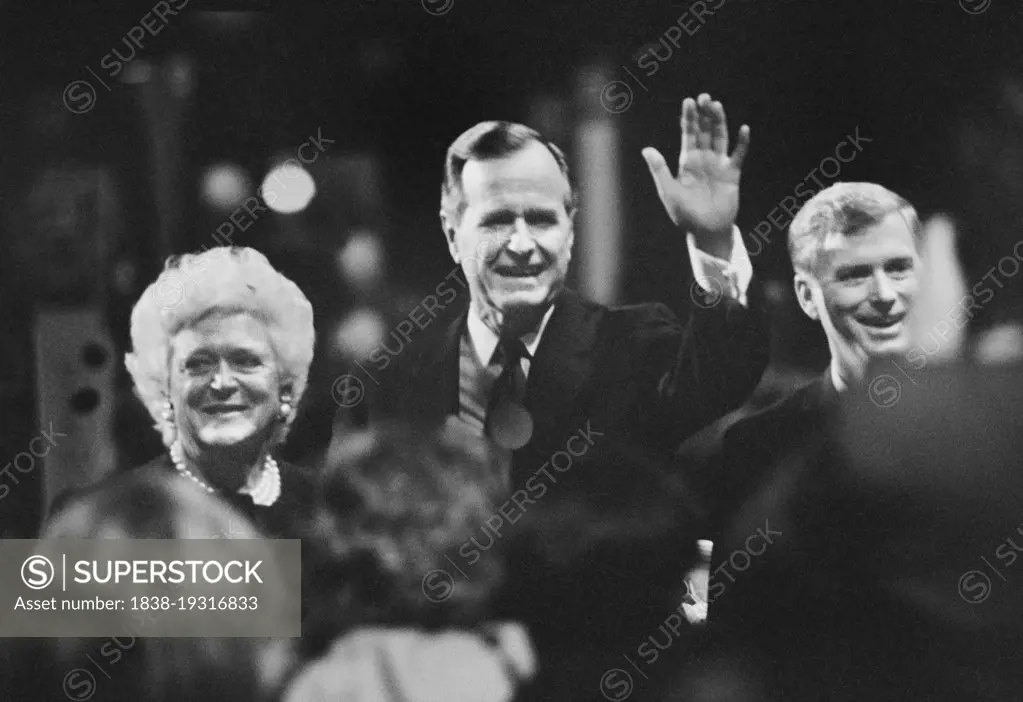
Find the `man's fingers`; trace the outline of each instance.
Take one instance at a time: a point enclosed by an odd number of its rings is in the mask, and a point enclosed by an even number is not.
[[[648,147],[642,150],[642,154],[647,164],[654,181],[659,197],[672,219],[674,219],[674,215],[670,206],[668,194],[674,180],[664,158],[659,151],[652,147]]]
[[[711,121],[712,129],[712,146],[715,152],[720,155],[727,156],[728,152],[728,131],[726,114],[720,101],[713,101],[710,106]]]
[[[680,119],[681,129],[681,140],[680,163],[684,162],[684,156],[686,152],[697,148],[697,134],[699,130],[699,118],[696,103],[692,98],[686,98],[682,104],[682,111]]]
[[[652,147],[645,147],[641,153],[647,164],[656,186],[659,194],[663,197],[665,190],[665,185],[673,179],[672,175],[662,154],[656,149]]]
[[[697,102],[699,114],[699,129],[697,133],[697,144],[700,149],[705,150],[710,150],[712,146],[713,121],[712,102],[709,94],[703,93],[698,97]]]
[[[731,159],[734,167],[741,171],[750,143],[750,129],[748,125],[743,125],[740,129],[738,134],[736,147]]]

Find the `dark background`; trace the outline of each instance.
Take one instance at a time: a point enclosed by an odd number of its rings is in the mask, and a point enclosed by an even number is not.
[[[443,2],[352,2],[330,7],[296,4],[270,11],[213,13],[194,0],[137,51],[132,63],[164,67],[178,55],[192,65],[191,89],[176,138],[147,131],[168,113],[158,106],[147,124],[139,87],[115,81],[83,115],[68,111],[61,98],[67,84],[101,72],[100,60],[115,47],[126,53],[122,39],[154,3],[121,8],[0,1],[2,196],[2,310],[5,323],[0,382],[0,461],[7,463],[38,430],[31,336],[32,317],[40,307],[98,304],[107,312],[118,366],[127,341],[130,307],[159,270],[164,256],[216,245],[209,235],[226,218],[200,202],[200,172],[212,162],[227,160],[245,168],[257,187],[274,153],[289,152],[318,131],[333,141],[329,155],[365,154],[376,164],[378,178],[351,177],[334,187],[323,187],[307,211],[296,217],[263,216],[233,243],[260,248],[307,292],[317,310],[320,338],[330,339],[333,322],[360,300],[333,269],[334,254],[355,227],[369,227],[383,238],[389,259],[388,291],[412,302],[435,287],[453,268],[436,217],[445,147],[462,131],[482,119],[504,118],[548,129],[573,157],[572,130],[585,118],[610,119],[620,132],[625,241],[619,302],[684,300],[691,276],[683,242],[661,207],[639,150],[653,144],[673,163],[679,144],[677,121],[681,99],[705,91],[725,103],[733,136],[743,122],[752,126],[753,143],[744,173],[739,226],[748,233],[854,130],[871,140],[853,162],[842,165],[839,181],[878,181],[914,202],[923,215],[945,209],[967,219],[983,206],[983,192],[964,202],[963,136],[1003,94],[1006,79],[1021,68],[1019,3],[1013,0],[983,2],[947,0],[728,0],[649,77],[636,64],[648,44],[667,50],[660,40],[691,3],[658,1],[454,2],[444,14]],[[58,244],[35,235],[30,194],[40,174],[54,166],[105,174],[118,215]],[[753,259],[757,275],[780,283],[772,288],[777,314],[776,368],[803,376],[823,369],[827,356],[822,333],[794,309],[783,231],[773,229],[769,247]],[[118,440],[126,466],[151,457],[161,450],[121,371],[117,382]],[[630,84],[634,99],[626,111],[612,117],[602,109],[600,90],[579,90],[579,71],[601,62],[609,77]],[[332,377],[320,354],[310,392],[323,398]],[[162,167],[174,184],[169,214],[157,206]],[[295,442],[323,442],[324,421],[297,428]],[[560,105],[542,125],[533,106],[542,98]],[[168,144],[177,166],[152,151],[153,142]],[[13,509],[30,521],[32,514],[0,501],[0,523]],[[170,216],[169,241],[155,235]]]

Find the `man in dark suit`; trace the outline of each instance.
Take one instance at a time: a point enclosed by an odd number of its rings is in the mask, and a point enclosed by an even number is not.
[[[825,411],[847,387],[861,383],[870,360],[909,350],[909,334],[906,319],[917,289],[919,223],[914,208],[902,198],[880,186],[868,183],[839,183],[820,192],[805,204],[790,226],[789,241],[797,299],[804,313],[822,324],[831,354],[831,362],[822,376],[769,407],[737,421],[724,432],[720,454],[702,468],[696,481],[708,507],[711,539],[719,540],[721,527],[735,515],[735,511],[769,479],[784,455],[800,449],[808,438],[821,431]],[[731,586],[748,560],[747,550],[760,548],[751,544],[737,556],[722,543],[714,549],[706,592],[711,621],[726,620]],[[767,534],[767,516],[761,528]]]
[[[482,122],[459,136],[448,150],[442,194],[441,221],[450,253],[465,275],[471,302],[438,346],[411,345],[386,372],[402,414],[455,415],[512,452],[510,483],[518,510],[596,469],[627,472],[630,460],[665,464],[682,439],[742,403],[756,386],[767,362],[768,347],[758,285],[751,284],[752,266],[735,223],[741,167],[750,133],[744,125],[734,155],[728,156],[728,132],[723,107],[706,94],[684,101],[679,177],[673,178],[661,154],[649,147],[643,153],[671,220],[687,238],[694,273],[693,300],[677,306],[687,325],[664,304],[649,304],[611,308],[586,300],[564,286],[572,251],[575,199],[566,159],[558,147],[527,126],[503,122]]]
[[[658,303],[608,309],[564,287],[573,245],[575,202],[567,161],[558,147],[527,126],[486,121],[461,134],[448,149],[440,215],[449,251],[464,275],[470,305],[446,331],[440,344],[414,343],[387,358],[375,399],[388,398],[392,413],[464,422],[505,449],[509,459],[508,496],[479,535],[461,549],[444,577],[456,587],[471,579],[478,554],[495,546],[512,548],[507,587],[495,606],[497,616],[526,623],[538,652],[541,672],[535,688],[541,699],[601,699],[600,676],[678,607],[685,564],[696,558],[686,492],[672,489],[671,460],[680,440],[743,403],[760,380],[769,352],[761,293],[735,221],[742,162],[750,139],[745,125],[730,157],[724,108],[705,94],[682,103],[679,177],[674,177],[656,149],[643,152],[668,215],[687,241],[694,280],[689,296],[673,309]],[[443,592],[443,582],[430,582],[423,592]]]
[[[1023,473],[1020,469],[1022,422],[1017,408],[1023,400],[1017,330],[1023,327],[1023,296],[1015,260],[1023,260],[1019,235],[1023,141],[1020,137],[1020,81],[1005,84],[1002,105],[970,110],[960,124],[958,144],[951,144],[963,180],[954,200],[969,236],[957,243],[951,222],[936,216],[923,229],[919,246],[921,263],[909,324],[910,340],[904,354],[872,360],[858,386],[841,394],[797,449],[785,456],[728,521],[719,545],[729,554],[746,550],[749,558],[734,559],[744,569],[727,585],[728,625],[707,627],[706,665],[695,665],[663,700],[690,700],[728,684],[731,700],[1019,700],[1023,682],[1023,597],[1020,585],[1023,543]],[[764,529],[769,519],[771,543],[749,549],[746,539]]]

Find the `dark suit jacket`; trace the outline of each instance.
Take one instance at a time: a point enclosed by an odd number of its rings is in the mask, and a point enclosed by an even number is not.
[[[739,576],[736,568],[745,568],[745,556],[732,557],[736,549],[746,550],[747,533],[724,539],[724,529],[742,507],[766,485],[781,479],[778,474],[786,456],[799,452],[824,429],[828,411],[839,397],[829,368],[814,381],[804,386],[791,395],[741,420],[727,429],[722,439],[720,462],[713,463],[713,475],[699,477],[706,496],[703,500],[709,515],[709,528],[707,534],[714,542],[708,589],[708,620],[718,625],[727,625],[730,602],[736,595],[735,588],[730,588],[731,580]],[[769,515],[763,515],[763,528],[768,529]],[[761,544],[751,545],[749,549],[758,550]]]
[[[720,456],[709,464],[710,470],[694,478],[693,482],[699,485],[702,502],[708,513],[708,537],[715,542],[711,563],[711,574],[708,589],[708,620],[714,622],[727,620],[730,595],[729,585],[735,569],[728,566],[732,551],[728,542],[722,541],[723,531],[742,506],[766,484],[778,479],[779,462],[787,456],[803,449],[807,441],[822,431],[828,408],[834,404],[838,396],[828,369],[815,380],[770,406],[740,420],[727,429],[723,435]],[[743,567],[745,561],[739,560],[738,567]],[[769,515],[764,515],[765,526]]]
[[[501,535],[480,534],[481,548],[494,541],[517,551],[509,557],[507,586],[494,605],[497,616],[526,623],[538,651],[543,671],[533,690],[539,699],[603,699],[599,689],[601,674],[630,654],[678,607],[685,563],[695,562],[695,528],[679,510],[688,495],[665,484],[674,450],[684,438],[745,402],[759,381],[769,358],[768,336],[760,289],[755,280],[750,287],[748,309],[731,300],[693,309],[685,326],[664,304],[607,308],[567,290],[560,296],[530,366],[525,402],[535,421],[531,441],[512,455],[510,499],[493,516]],[[459,412],[459,344],[468,313],[461,314],[436,345],[413,344],[397,358],[400,369],[387,368],[395,413],[436,419]],[[588,434],[592,444],[569,439]],[[671,671],[671,663],[661,661],[659,671]],[[472,577],[471,565],[455,565]]]
[[[804,449],[783,461],[738,512],[720,545],[735,550],[770,517],[773,542],[728,584],[728,625],[714,632],[735,660],[755,661],[771,699],[802,700],[985,700],[1020,699],[1023,682],[1023,472],[1020,468],[1023,445],[1023,387],[1018,368],[950,368],[904,373],[905,362],[872,369],[867,385],[847,391],[825,421],[826,430],[808,437]]]
[[[726,429],[722,437],[719,455],[709,464],[710,468],[693,480],[699,484],[712,524],[720,527],[737,507],[757,489],[781,457],[800,448],[807,437],[822,428],[826,409],[838,397],[828,369],[816,379],[769,406],[739,420]]]
[[[526,489],[530,497],[539,498],[552,481],[536,472],[544,468],[559,481],[590,480],[595,465],[624,465],[631,461],[665,462],[684,438],[743,403],[757,385],[769,358],[767,328],[759,286],[755,280],[749,289],[749,309],[728,298],[709,308],[694,307],[688,325],[683,327],[674,313],[660,303],[611,308],[585,300],[573,291],[564,291],[555,304],[555,309],[531,363],[524,403],[535,419],[531,442],[513,454],[512,489]],[[397,373],[389,373],[394,397],[391,403],[403,413],[435,418],[459,413],[459,342],[466,323],[467,311],[450,326],[441,343],[427,348],[412,346]],[[565,452],[570,437],[590,429],[593,442],[562,474],[550,465],[555,452]],[[564,456],[555,459],[560,467],[567,464]],[[577,440],[570,448],[581,452]]]

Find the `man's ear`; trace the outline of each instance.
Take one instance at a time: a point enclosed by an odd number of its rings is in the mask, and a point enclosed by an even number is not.
[[[820,314],[813,296],[813,283],[807,274],[797,271],[794,277],[794,287],[797,301],[805,314],[812,319],[816,321],[820,321]]]
[[[461,258],[458,252],[456,241],[457,223],[454,218],[449,215],[448,212],[442,209],[439,213],[442,227],[451,257],[456,264],[461,264]]]
[[[574,236],[575,232],[574,228],[575,224],[575,216],[578,211],[578,207],[572,207],[566,210],[568,222],[568,233],[566,246],[570,261],[571,259],[571,254],[574,248]]]

